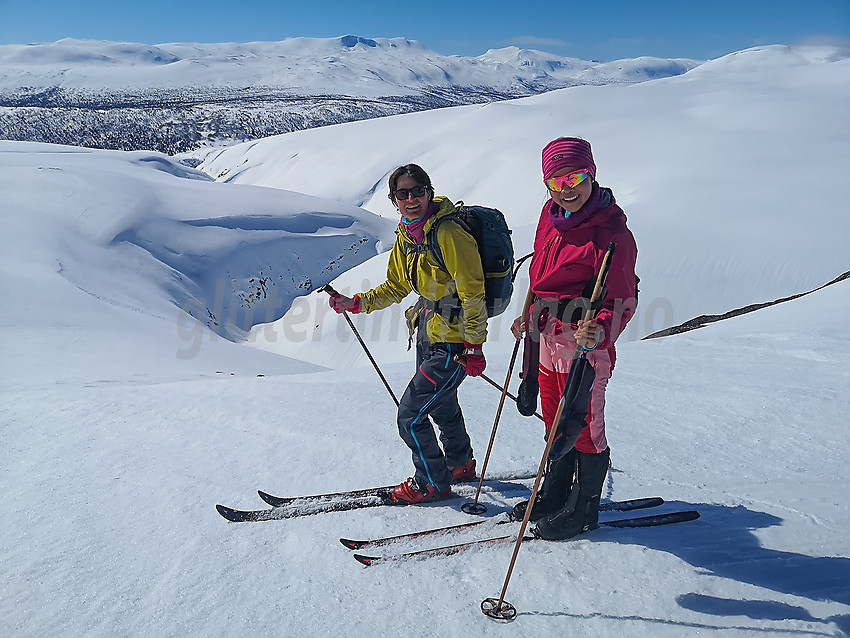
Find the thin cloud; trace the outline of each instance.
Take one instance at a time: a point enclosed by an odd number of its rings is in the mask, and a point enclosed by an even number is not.
[[[824,34],[812,34],[801,38],[797,41],[799,44],[806,45],[836,46],[839,47],[850,48],[850,37],[842,35]]]

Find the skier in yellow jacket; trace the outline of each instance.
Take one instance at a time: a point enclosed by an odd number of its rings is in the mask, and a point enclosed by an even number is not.
[[[399,303],[413,291],[420,295],[419,301],[405,313],[411,337],[416,334],[417,370],[400,400],[397,419],[400,436],[411,450],[416,474],[393,489],[393,499],[414,503],[438,499],[450,495],[450,483],[475,480],[475,460],[457,396],[458,387],[465,377],[481,375],[487,365],[481,348],[488,332],[483,271],[475,239],[453,220],[440,221],[436,236],[446,269],[439,266],[428,243],[429,231],[438,219],[455,212],[455,206],[445,197],[435,197],[430,178],[419,165],[409,164],[398,168],[389,177],[389,198],[400,212],[401,218],[388,266],[386,282],[369,291],[349,297],[333,293],[329,303],[336,312],[368,313]],[[440,432],[441,450],[430,419],[436,423]],[[465,368],[456,360],[460,354],[465,358]]]

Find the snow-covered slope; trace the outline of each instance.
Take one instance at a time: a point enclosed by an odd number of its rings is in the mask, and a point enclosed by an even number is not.
[[[628,217],[639,247],[640,304],[624,338],[635,339],[702,314],[712,314],[813,289],[850,269],[845,243],[850,234],[850,217],[835,212],[850,195],[850,110],[850,58],[833,48],[772,46],[744,51],[705,64],[681,76],[629,86],[575,87],[520,100],[420,113],[294,133],[227,148],[200,166],[219,181],[281,187],[358,204],[394,220],[386,192],[387,175],[398,165],[416,161],[430,173],[437,192],[470,203],[499,207],[508,217],[518,255],[529,252],[545,190],[540,178],[539,149],[557,135],[580,135],[593,143],[600,184],[611,187]],[[361,330],[374,336],[372,346],[386,358],[405,356],[399,342],[398,318],[383,313],[358,319]],[[340,360],[333,334],[347,335],[347,326],[315,321],[328,338],[325,352],[278,340],[270,349],[319,361]],[[379,258],[347,273],[338,283],[354,292],[383,281],[386,261]],[[510,337],[498,321],[488,348],[510,348]],[[358,344],[350,340],[351,357],[357,357]],[[519,277],[522,298],[525,269]],[[308,305],[320,308],[323,302],[317,299]]]
[[[379,274],[386,252],[336,276],[391,240],[392,220],[380,220],[353,205],[359,201],[382,202],[384,173],[402,161],[420,160],[450,194],[506,205],[514,221],[535,217],[542,198],[537,176],[538,144],[556,132],[532,128],[527,113],[557,111],[576,120],[588,137],[598,152],[600,175],[624,202],[647,264],[664,264],[645,280],[643,305],[671,288],[679,304],[698,307],[741,244],[757,248],[740,280],[752,273],[754,293],[765,294],[772,279],[759,274],[790,260],[782,275],[791,282],[819,281],[848,234],[845,210],[847,61],[782,48],[742,53],[706,71],[619,91],[598,87],[456,113],[471,131],[491,130],[493,142],[472,150],[466,165],[450,154],[463,129],[452,121],[429,120],[441,146],[414,132],[415,118],[393,118],[374,148],[344,126],[332,129],[340,143],[354,144],[360,165],[296,135],[277,153],[299,153],[310,168],[302,178],[292,162],[279,175],[296,192],[215,182],[158,154],[100,152],[32,144],[0,143],[0,432],[2,505],[0,632],[3,636],[438,636],[477,638],[507,632],[519,636],[825,636],[850,636],[850,510],[846,498],[850,280],[793,301],[667,339],[621,342],[605,405],[613,466],[605,484],[604,501],[658,495],[667,499],[659,512],[697,508],[702,518],[689,524],[644,530],[599,529],[571,542],[523,544],[505,597],[520,610],[515,622],[502,627],[480,614],[481,600],[501,593],[512,546],[491,546],[446,558],[362,568],[337,541],[340,536],[375,537],[468,521],[457,499],[424,507],[380,508],[255,524],[227,524],[213,506],[261,507],[255,489],[292,495],[394,483],[411,474],[409,453],[397,436],[394,404],[369,368],[329,370],[222,339],[178,308],[220,278],[244,291],[255,268],[293,269],[302,260],[314,286],[330,279],[354,287]],[[487,473],[535,470],[543,450],[542,428],[507,405],[502,414]],[[478,461],[483,461],[499,394],[482,380],[467,379],[460,397]],[[502,534],[488,524],[466,534],[379,549],[381,555]],[[504,323],[487,347],[489,375],[503,380],[508,364]],[[317,346],[332,345],[338,355],[326,365],[344,368],[358,347],[324,332]],[[413,366],[380,357],[381,369],[399,394]],[[521,498],[518,492],[486,492],[488,516],[500,516]],[[320,334],[307,314],[291,327],[302,339]],[[697,259],[706,261],[703,276],[691,287],[680,285]],[[517,125],[540,138],[526,141],[504,132]],[[519,244],[530,242],[531,220],[514,231]],[[387,339],[365,326],[362,334],[371,347]],[[280,298],[298,292],[290,282],[280,285]],[[745,297],[748,284],[724,284]],[[740,198],[765,205],[733,208]],[[360,253],[343,250],[365,237]],[[819,224],[820,245],[806,232]],[[306,299],[326,309],[326,296]]]
[[[237,626],[242,635],[492,636],[498,627],[478,610],[483,598],[501,594],[512,546],[488,547],[446,558],[362,569],[336,540],[340,537],[374,537],[469,521],[458,500],[427,507],[375,509],[256,524],[228,524],[215,513],[214,503],[261,508],[255,488],[291,495],[386,484],[409,474],[409,455],[397,436],[392,402],[371,372],[331,371],[302,373],[288,361],[263,368],[250,347],[226,354],[205,345],[206,364],[242,365],[232,377],[198,379],[176,359],[158,361],[143,380],[132,377],[137,361],[161,335],[126,330],[123,341],[101,341],[98,333],[82,330],[59,316],[51,329],[55,339],[81,342],[89,351],[120,344],[114,354],[126,377],[103,376],[102,357],[75,350],[76,375],[59,368],[69,359],[51,342],[30,339],[26,321],[2,329],[4,351],[14,338],[26,338],[30,358],[41,361],[39,379],[15,383],[28,366],[4,356],[0,404],[4,541],[0,554],[6,569],[0,615],[4,635],[229,635]],[[506,597],[520,612],[510,629],[523,635],[553,635],[568,625],[570,634],[676,638],[706,633],[741,638],[757,635],[845,636],[850,632],[850,564],[846,535],[850,514],[845,498],[848,399],[850,343],[846,333],[850,281],[796,301],[667,340],[622,344],[608,395],[608,420],[613,462],[603,499],[661,495],[668,501],[658,512],[696,508],[703,517],[694,523],[646,530],[600,530],[568,543],[531,543],[521,549]],[[543,446],[540,424],[522,418],[508,405],[503,413],[488,469],[490,473],[536,469]],[[462,386],[461,399],[477,455],[483,457],[499,395],[482,381],[470,379]],[[504,533],[487,525],[475,532],[379,549],[382,555]],[[483,493],[490,517],[506,512],[521,496]],[[390,383],[400,391],[412,371],[408,363],[383,366]],[[496,355],[489,360],[491,375],[502,378],[508,359]],[[102,303],[98,326],[117,317]],[[42,237],[25,244],[38,249]]]

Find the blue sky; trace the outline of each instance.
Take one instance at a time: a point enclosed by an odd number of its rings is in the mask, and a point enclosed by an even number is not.
[[[708,59],[760,44],[793,44],[824,41],[850,44],[850,0],[596,0],[592,2],[558,1],[528,4],[517,0],[388,2],[310,0],[301,2],[250,0],[209,0],[205,2],[146,0],[136,2],[117,0],[0,0],[0,44],[50,42],[66,37],[159,44],[169,42],[229,42],[274,41],[296,36],[329,37],[351,34],[367,37],[408,37],[441,54],[480,55],[488,49],[515,45],[565,56],[604,61],[643,55]]]

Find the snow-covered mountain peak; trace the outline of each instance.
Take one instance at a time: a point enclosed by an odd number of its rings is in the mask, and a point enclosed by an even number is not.
[[[296,37],[276,42],[147,44],[68,39],[52,43],[0,46],[0,138],[121,149],[153,149],[172,154],[205,146],[266,137],[278,133],[400,113],[521,97],[581,84],[632,83],[686,72],[699,62],[648,58],[599,64],[513,47],[489,51],[480,57],[446,56],[430,50],[419,42],[402,37],[371,38],[351,34],[330,38]]]
[[[15,67],[35,66],[66,66],[71,64],[86,66],[109,66],[164,65],[179,61],[179,57],[157,45],[66,38],[53,43],[47,43],[0,46],[0,63],[5,68],[5,72],[0,72],[0,77],[4,77]]]
[[[527,82],[541,81],[541,69],[548,84],[531,92],[568,86],[566,72],[600,67],[594,81],[602,81],[604,65],[513,47],[489,51],[480,57],[445,56],[430,50],[419,42],[402,37],[386,38],[366,38],[356,34],[330,38],[297,37],[275,42],[225,43],[184,43],[148,44],[66,39],[51,43],[0,46],[0,90],[15,90],[24,87],[50,87],[56,85],[56,76],[61,72],[62,88],[172,87],[205,86],[278,86],[309,93],[326,92],[349,95],[395,95],[402,88],[410,89],[431,86],[485,86],[503,90],[522,88],[528,94]],[[640,64],[653,68],[660,64],[655,58],[642,58]],[[625,81],[616,72],[610,81]],[[699,63],[691,61],[689,68]]]
[[[567,58],[532,49],[525,49],[515,46],[510,46],[498,49],[490,49],[484,54],[475,58],[484,62],[498,64],[508,64],[525,67],[538,67],[550,70],[561,68],[589,68],[599,63],[580,60],[576,58]]]

